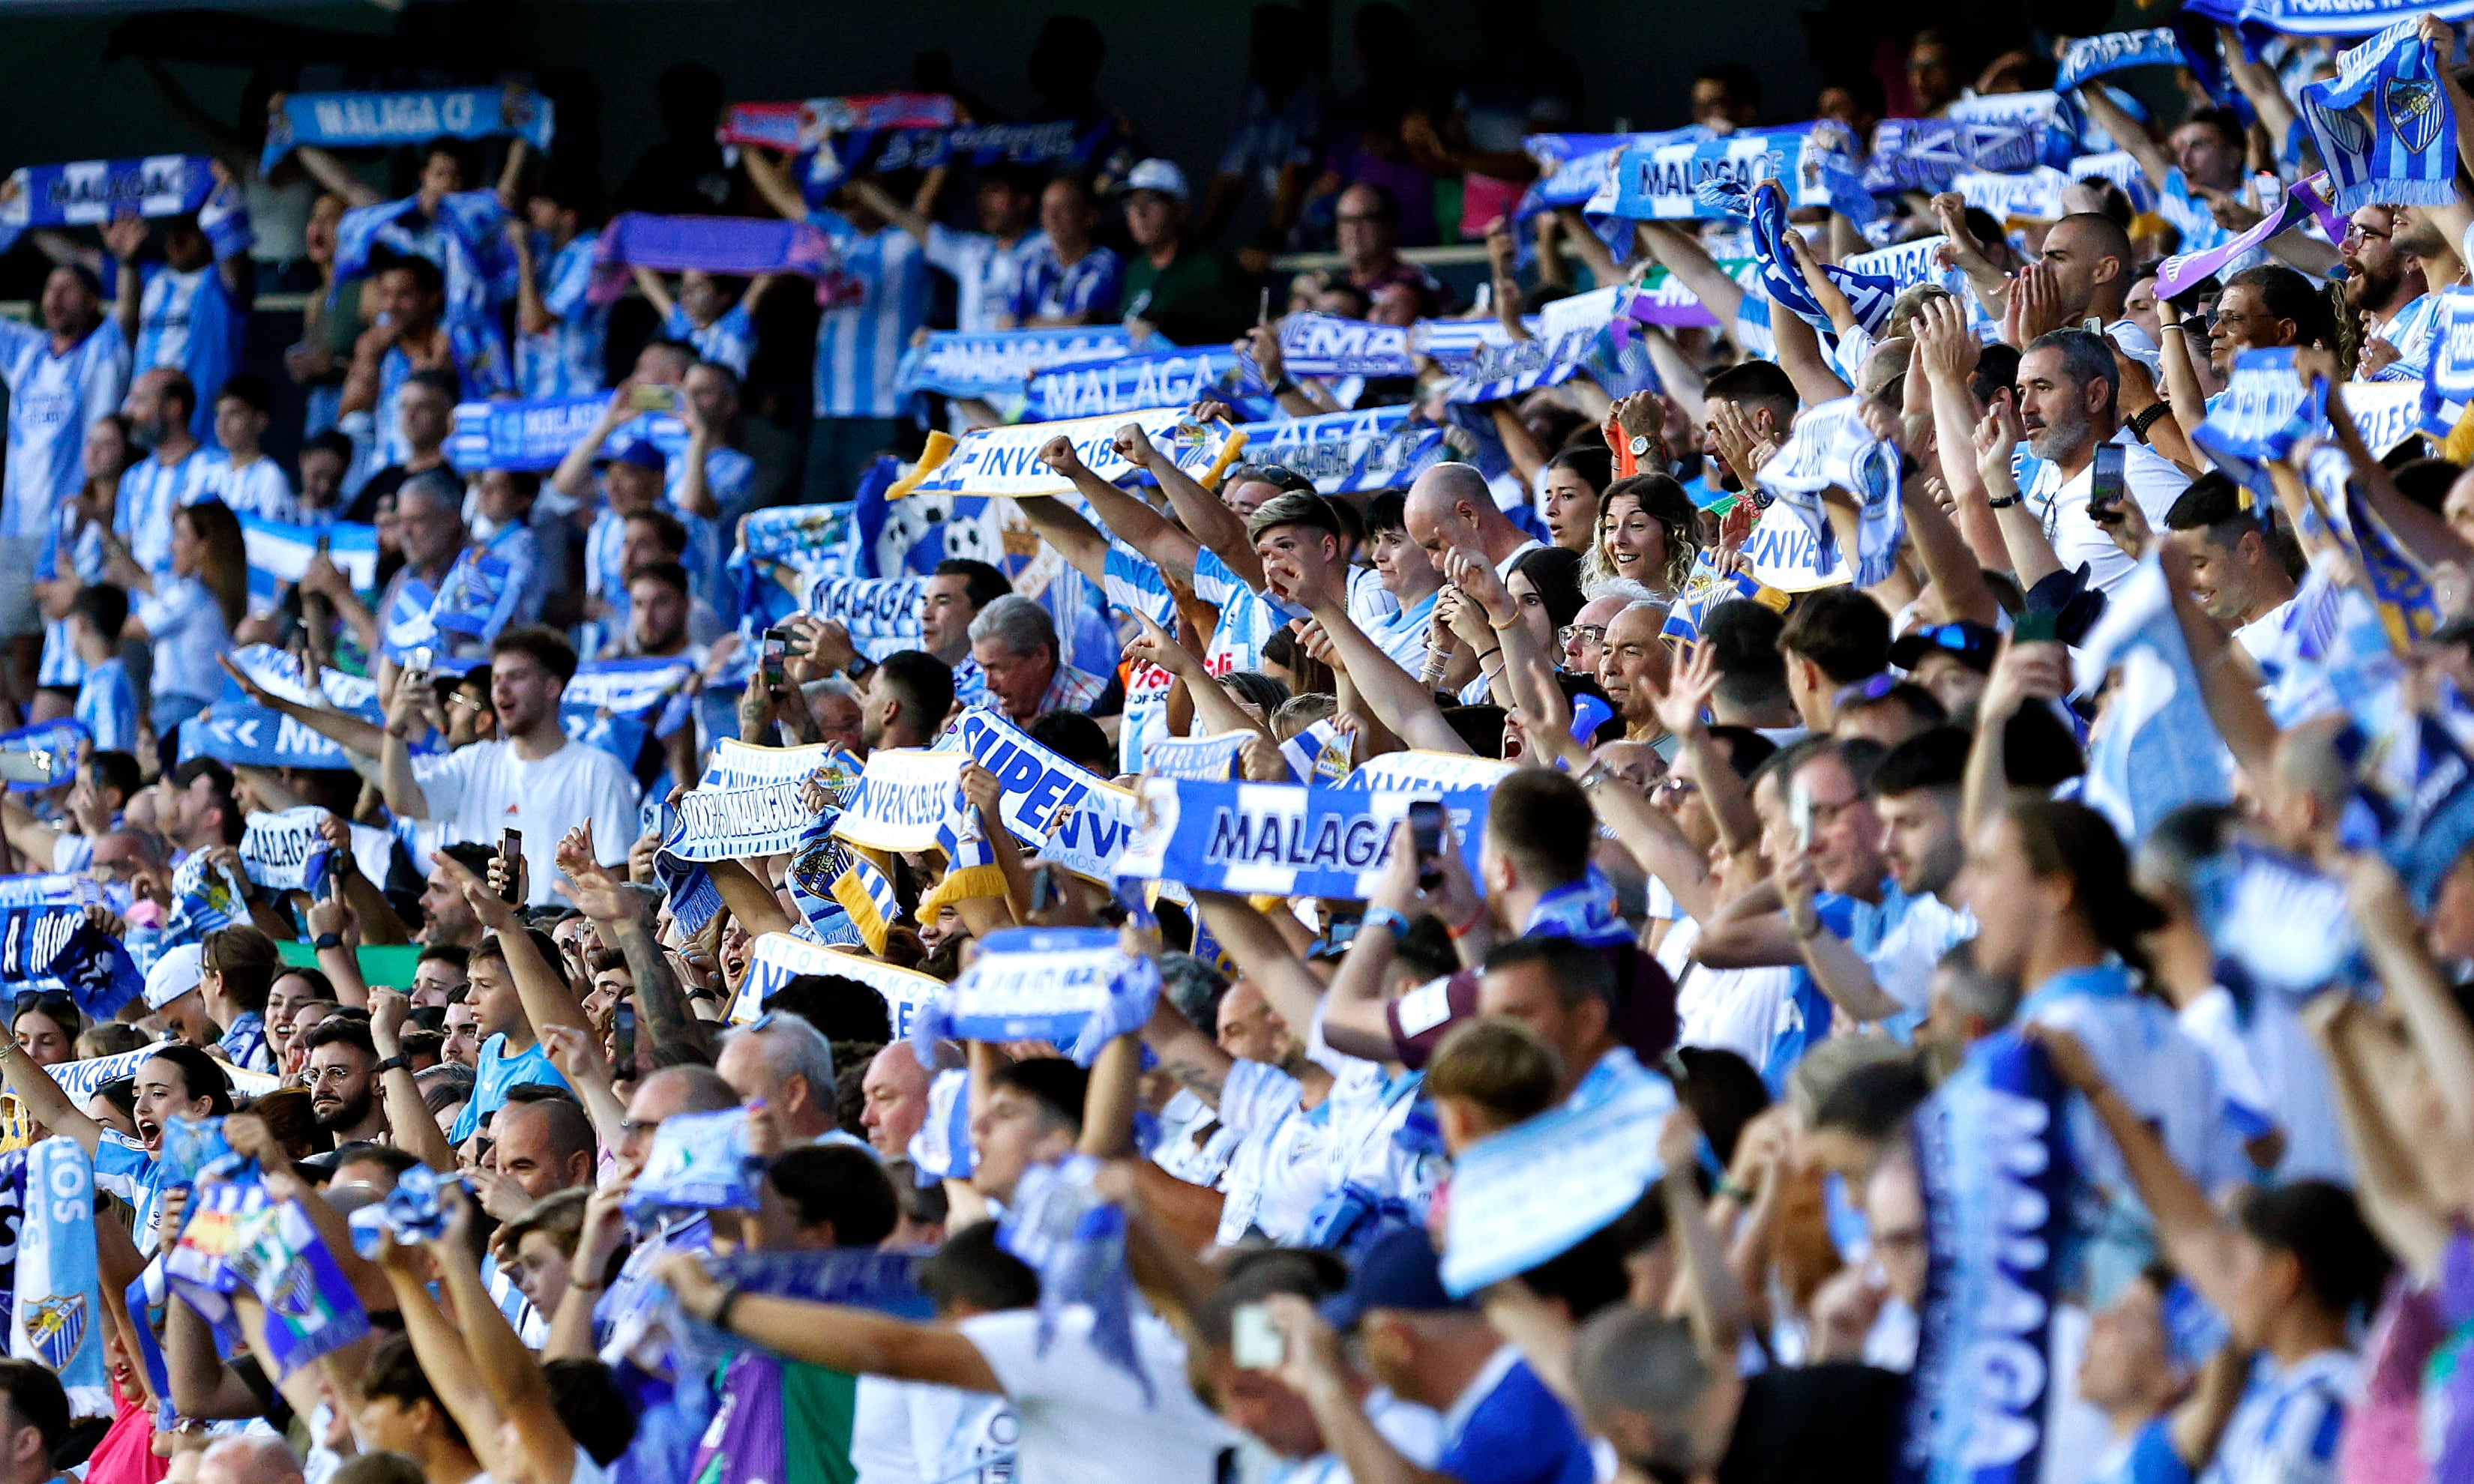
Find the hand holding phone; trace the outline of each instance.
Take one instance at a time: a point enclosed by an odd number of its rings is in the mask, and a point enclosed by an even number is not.
[[[1440,801],[1420,800],[1411,802],[1408,812],[1413,847],[1417,851],[1419,865],[1419,883],[1421,890],[1430,890],[1442,883],[1442,873],[1430,863],[1440,856],[1443,849],[1443,807]]]
[[[2088,510],[2089,517],[2100,524],[2121,518],[2119,507],[2125,491],[2124,466],[2125,449],[2119,443],[2104,443],[2097,447],[2091,467]]]
[[[1814,815],[1812,799],[1806,785],[1800,779],[1789,786],[1788,802],[1791,826],[1800,850],[1809,851],[1813,843]]]
[[[1258,1302],[1237,1304],[1231,1315],[1231,1359],[1241,1369],[1262,1372],[1276,1371],[1285,1361],[1285,1338],[1272,1318],[1267,1305]]]
[[[522,900],[521,867],[521,830],[512,827],[503,829],[498,854],[502,869],[501,898],[511,903],[519,903]]]
[[[621,1075],[632,1075],[636,1059],[636,1040],[637,1028],[635,1008],[630,998],[620,998],[614,1008],[613,1042],[612,1046],[614,1070]]]

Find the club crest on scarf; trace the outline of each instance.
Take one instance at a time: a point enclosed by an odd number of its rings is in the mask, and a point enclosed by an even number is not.
[[[86,1295],[82,1293],[38,1299],[27,1304],[26,1328],[28,1337],[44,1365],[55,1372],[65,1370],[76,1357],[86,1337],[89,1317]]]

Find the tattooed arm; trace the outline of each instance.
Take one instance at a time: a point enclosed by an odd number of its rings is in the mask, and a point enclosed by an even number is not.
[[[1216,1111],[1233,1059],[1216,1043],[1210,1036],[1194,1026],[1165,996],[1155,1004],[1152,1018],[1143,1031],[1144,1041],[1158,1059],[1162,1069]]]

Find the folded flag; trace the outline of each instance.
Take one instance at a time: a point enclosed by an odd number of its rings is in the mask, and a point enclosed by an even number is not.
[[[24,765],[30,771],[39,770],[36,777],[10,778],[7,787],[12,792],[36,792],[74,782],[79,755],[91,741],[91,734],[85,725],[68,717],[21,728],[0,734],[0,754],[19,754],[28,760]]]
[[[197,214],[216,189],[212,160],[205,156],[168,155],[20,167],[10,175],[4,200],[0,200],[0,251],[7,251],[27,228],[99,227],[123,214],[156,219]]]
[[[2190,876],[2194,911],[2219,956],[2240,965],[2253,984],[2304,997],[2332,983],[2356,977],[2364,969],[2362,936],[2352,918],[2343,883],[2303,859],[2251,841],[2237,839],[2223,850],[2197,863]]]
[[[38,977],[56,981],[69,992],[80,1011],[89,1021],[109,1020],[143,993],[143,978],[124,943],[98,925],[83,921],[83,909],[77,909],[80,918],[52,953]],[[12,977],[4,966],[0,966],[0,981]]]
[[[251,610],[256,613],[272,611],[283,587],[300,580],[313,557],[323,552],[359,592],[374,592],[378,586],[376,572],[378,554],[376,526],[346,521],[312,527],[269,521],[255,515],[240,515],[249,569]]]
[[[623,1199],[623,1209],[631,1221],[645,1220],[669,1210],[760,1209],[758,1189],[765,1162],[749,1149],[745,1108],[708,1113],[672,1114],[657,1129],[644,1167]]]
[[[511,85],[408,91],[302,93],[284,95],[281,108],[272,110],[259,168],[270,172],[298,146],[308,145],[333,149],[417,144],[443,137],[472,139],[513,134],[544,154],[550,149],[554,124],[552,101],[529,88]]]
[[[265,1311],[266,1360],[276,1379],[286,1379],[306,1364],[366,1337],[371,1328],[367,1313],[308,1215],[296,1202],[273,1202],[243,1223],[225,1260],[235,1278],[255,1294]]]
[[[88,1155],[71,1138],[54,1137],[34,1145],[26,1159],[26,1187],[38,1197],[25,1202],[17,1243],[9,1351],[13,1357],[35,1361],[57,1376],[67,1395],[71,1417],[111,1416],[112,1406],[104,1352],[106,1328],[95,1228],[92,1164]]]
[[[1614,1220],[1633,1206],[1663,1169],[1656,1151],[1658,1131],[1677,1101],[1668,1080],[1642,1068],[1628,1050],[1609,1051],[1561,1105],[1466,1146],[1454,1165],[1441,1274],[1446,1291],[1460,1297],[1550,1260]]]
[[[1745,216],[1751,223],[1756,258],[1760,268],[1763,288],[1774,304],[1786,307],[1819,330],[1834,337],[1834,326],[1814,297],[1787,246],[1787,234],[1796,230],[1788,222],[1784,193],[1775,180],[1764,180],[1745,191],[1729,182],[1714,182],[1703,188],[1714,205],[1732,215]],[[1876,336],[1886,326],[1900,285],[1888,276],[1863,273],[1836,265],[1822,265],[1823,274],[1845,295],[1859,326]]]
[[[626,211],[612,219],[597,238],[587,300],[598,306],[624,297],[637,267],[668,272],[697,270],[720,275],[743,277],[768,274],[795,274],[821,280],[835,274],[839,259],[830,238],[813,223],[765,218],[670,216]]]
[[[2457,144],[2455,117],[2438,74],[2439,60],[2419,36],[2419,19],[2401,19],[2339,57],[2336,78],[2304,85],[2299,96],[2301,110],[2334,184],[2333,203],[2347,214],[2375,202],[2438,206],[2456,201]],[[2359,109],[2368,103],[2368,120]]]
[[[912,1044],[931,1050],[936,1041],[950,1040],[990,1041],[1040,1041],[1055,1044],[1079,1065],[1088,1068],[1110,1038],[1139,1030],[1149,1020],[1161,985],[1155,961],[1124,952],[1115,930],[1104,928],[1008,928],[983,938],[981,952],[931,1012],[913,1019]]]
[[[2037,1477],[2043,1449],[2051,1321],[2060,1294],[2060,1259],[2072,1212],[2074,1164],[2067,1138],[2066,1091],[2041,1047],[2005,1029],[1972,1045],[1961,1065],[1920,1108],[1912,1121],[1912,1139],[1929,1237],[1921,1332],[1901,1461],[1902,1476],[1943,1483],[2028,1484]]]
[[[193,1186],[203,1172],[233,1153],[224,1136],[223,1118],[193,1119],[175,1116],[163,1122],[157,1161],[168,1183],[178,1186]]]
[[[1040,1275],[1038,1347],[1043,1352],[1053,1339],[1057,1321],[1071,1305],[1087,1304],[1094,1314],[1089,1342],[1102,1357],[1130,1375],[1143,1391],[1147,1405],[1152,1400],[1151,1380],[1136,1356],[1132,1329],[1135,1307],[1132,1284],[1126,1264],[1127,1215],[1123,1209],[1104,1200],[1093,1187],[1101,1163],[1090,1156],[1077,1155],[1024,1171],[999,1227],[999,1244]]]
[[[1862,398],[1847,396],[1810,408],[1797,418],[1786,444],[1756,476],[1759,486],[1777,497],[1777,504],[1805,526],[1825,563],[1838,551],[1838,539],[1824,506],[1824,491],[1833,488],[1845,491],[1857,504],[1857,549],[1848,560],[1856,586],[1867,588],[1886,579],[1905,533],[1901,499],[1901,454],[1893,444],[1874,437],[1861,420]]]

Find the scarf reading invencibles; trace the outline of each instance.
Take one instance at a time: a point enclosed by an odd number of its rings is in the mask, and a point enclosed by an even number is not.
[[[459,403],[442,451],[455,470],[469,475],[488,468],[545,473],[555,468],[576,443],[591,436],[609,408],[609,394],[521,400],[483,400]],[[669,460],[683,456],[689,438],[685,424],[673,412],[646,412],[620,424],[605,441],[604,448],[618,449],[638,441],[648,441]]]
[[[1133,1289],[1126,1263],[1127,1218],[1123,1209],[1106,1201],[1093,1187],[1101,1161],[1079,1154],[1024,1170],[999,1227],[999,1244],[1040,1275],[1036,1346],[1042,1353],[1053,1341],[1059,1317],[1072,1305],[1086,1304],[1094,1312],[1089,1341],[1101,1357],[1133,1376],[1148,1404],[1153,1400],[1151,1380],[1138,1360],[1133,1334]]]
[[[2182,67],[2189,63],[2179,38],[2171,28],[2157,27],[2131,31],[2107,33],[2074,39],[2063,54],[2052,90],[2058,95],[2071,94],[2100,76],[2144,66]]]
[[[1974,1044],[1961,1065],[1916,1112],[1911,1127],[1926,1218],[1928,1265],[1918,1350],[1900,1477],[1940,1484],[2028,1484],[2037,1477],[2049,1380],[2047,1359],[2074,1162],[2065,1136],[2065,1089],[2042,1048],[2007,1029]]]
[[[934,432],[911,472],[885,492],[894,501],[914,494],[1032,496],[1076,494],[1074,481],[1049,467],[1039,453],[1054,438],[1068,438],[1081,463],[1100,479],[1114,482],[1141,473],[1118,454],[1113,443],[1118,430],[1129,422],[1140,425],[1154,445],[1205,489],[1215,488],[1222,473],[1243,446],[1243,440],[1221,424],[1192,422],[1183,405],[1154,405],[1148,411],[971,430],[958,440]]]
[[[996,778],[1000,793],[1000,816],[1007,831],[1026,844],[1038,858],[1096,881],[1114,880],[1117,858],[1135,828],[1137,810],[1135,796],[1054,753],[995,709],[976,707],[963,713],[938,743],[939,750],[961,750]]]
[[[879,952],[892,915],[884,910],[890,889],[892,852],[936,850],[945,856],[945,874],[917,903],[922,922],[947,903],[1004,894],[1005,880],[976,809],[963,795],[959,777],[969,758],[958,751],[943,750],[880,750],[870,754],[858,784],[833,826],[833,834],[849,848],[852,869],[835,883],[833,894],[874,951]],[[861,868],[870,866],[885,880],[881,883]]]
[[[692,270],[732,277],[794,274],[817,280],[820,303],[837,276],[838,255],[830,238],[813,223],[771,219],[663,215],[627,211],[614,218],[597,238],[586,299],[595,306],[617,301],[632,285],[635,267],[672,273]]]
[[[1609,1051],[1566,1099],[1555,1108],[1467,1146],[1455,1161],[1441,1273],[1445,1289],[1459,1297],[1554,1258],[1631,1208],[1663,1169],[1656,1152],[1658,1131],[1677,1102],[1668,1080],[1642,1068],[1628,1049]]]
[[[2082,639],[2076,658],[2079,690],[2092,696],[2118,668],[2119,677],[2111,703],[2090,751],[2084,801],[2108,818],[2124,839],[2144,839],[2156,821],[2184,805],[2231,802],[2234,761],[2211,720],[2161,566],[2152,556],[2110,592],[2101,619]]]
[[[1155,960],[1124,952],[1114,928],[1009,928],[986,935],[979,955],[930,1010],[913,1018],[911,1044],[932,1057],[935,1043],[944,1041],[1035,1041],[1054,1043],[1079,1065],[1089,1067],[1111,1038],[1140,1030],[1149,1021],[1161,984]]]
[[[1847,557],[1856,587],[1869,587],[1886,579],[1905,533],[1901,495],[1901,454],[1893,444],[1874,437],[1861,420],[1862,398],[1848,396],[1809,408],[1797,419],[1785,446],[1756,475],[1759,485],[1777,497],[1777,504],[1805,526],[1826,562],[1838,548],[1837,537],[1823,504],[1823,491],[1835,487],[1853,496],[1857,506],[1857,549]]]
[[[104,1361],[105,1323],[96,1243],[92,1168],[88,1155],[71,1138],[54,1137],[33,1146],[26,1158],[26,1188],[34,1197],[25,1204],[19,1236],[10,1325],[10,1352],[12,1357],[34,1360],[56,1375],[68,1395],[72,1417],[110,1416],[109,1377]]]
[[[220,191],[208,156],[171,155],[20,167],[7,179],[12,189],[0,203],[0,251],[5,251],[28,228],[101,226],[118,216],[133,215],[152,219],[196,214],[221,259],[248,247],[251,240],[246,212],[235,213],[237,191],[216,210],[208,210]]]
[[[2418,35],[2418,18],[2399,20],[2339,57],[2336,78],[2304,85],[2300,93],[2301,110],[2334,184],[2333,204],[2347,213],[2377,202],[2435,206],[2455,202],[2456,119],[2438,75],[2439,60]],[[2367,121],[2359,108],[2368,102]]]
[[[40,776],[8,781],[7,788],[15,792],[37,792],[74,781],[78,757],[84,746],[91,742],[91,733],[84,724],[68,717],[0,733],[0,753],[24,754],[41,768]]]
[[[260,168],[270,173],[296,147],[350,148],[417,144],[443,137],[472,139],[513,134],[539,152],[549,151],[555,124],[552,101],[528,88],[509,85],[413,91],[302,93],[286,95],[279,109],[272,110]]]
[[[802,1478],[805,1458],[847,1456],[853,1414],[848,1407],[806,1408],[793,1415],[786,1403],[785,1381],[793,1365],[691,1318],[665,1289],[655,1325],[667,1334],[671,1373],[679,1376],[721,1376],[717,1401],[706,1386],[681,1387],[677,1399],[685,1425],[698,1441],[691,1467],[678,1476],[703,1484],[775,1484]],[[775,1252],[741,1252],[704,1259],[713,1278],[735,1293],[864,1309],[900,1319],[924,1322],[934,1317],[933,1304],[917,1283],[925,1254],[829,1249]],[[802,1365],[796,1374],[847,1387],[850,1379]]]
[[[1029,377],[1041,368],[1069,363],[1084,363],[1169,349],[1170,343],[1153,333],[1138,343],[1123,326],[1099,326],[934,332],[905,351],[897,371],[898,392],[931,392],[949,396],[997,398],[1022,396]]]
[[[791,933],[760,934],[751,949],[750,966],[728,1017],[732,1023],[744,1024],[760,1016],[764,1001],[794,978],[810,974],[847,979],[874,989],[884,1000],[895,1039],[902,1039],[914,1017],[944,991],[944,981],[864,955],[855,943],[849,946],[813,943]]]
[[[1138,828],[1116,863],[1119,876],[1177,881],[1189,889],[1363,900],[1371,893],[1388,860],[1395,826],[1416,800],[1437,795],[1391,790],[1253,783],[1199,783],[1153,778],[1143,783]],[[1468,869],[1475,874],[1475,853],[1490,800],[1482,791],[1441,795]]]

